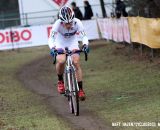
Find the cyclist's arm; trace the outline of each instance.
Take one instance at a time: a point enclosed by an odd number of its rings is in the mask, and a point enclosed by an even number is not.
[[[78,34],[81,36],[83,45],[85,44],[88,45],[89,43],[88,38],[84,30],[84,27],[81,21],[79,19],[78,24]]]
[[[59,24],[59,22],[58,19],[52,27],[52,29],[48,40],[48,44],[50,49],[54,48],[56,45],[56,41],[55,43],[56,39],[56,36],[58,32]]]
[[[54,48],[56,45],[55,41],[56,33],[58,32],[53,32],[55,31],[51,32],[50,36],[48,40],[48,44],[50,49]]]

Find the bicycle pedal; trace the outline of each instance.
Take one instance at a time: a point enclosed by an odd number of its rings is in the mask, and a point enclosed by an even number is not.
[[[70,96],[69,95],[69,90],[66,90],[64,94],[62,94],[66,97]]]
[[[67,97],[69,96],[65,93],[65,94],[62,95],[66,97]]]

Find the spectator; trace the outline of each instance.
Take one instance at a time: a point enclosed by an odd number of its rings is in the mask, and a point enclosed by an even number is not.
[[[122,16],[127,17],[128,15],[128,13],[126,11],[126,6],[123,1],[119,0],[117,0],[116,5],[116,9],[115,10],[117,19],[118,18],[120,18]]]
[[[91,6],[87,0],[84,1],[84,7],[85,5],[84,9],[85,8],[84,16],[84,20],[88,20],[92,18],[93,14]]]
[[[75,17],[81,20],[83,19],[83,16],[79,8],[80,7],[77,7],[75,2],[72,2],[71,4],[73,12],[74,10]]]
[[[110,15],[111,15],[111,18],[115,18],[115,15],[112,11]]]

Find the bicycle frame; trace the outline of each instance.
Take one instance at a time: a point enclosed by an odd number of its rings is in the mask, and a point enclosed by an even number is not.
[[[65,73],[68,78],[68,84],[69,82],[68,87],[70,88],[67,88],[71,91],[69,92],[74,92],[76,91],[72,89],[74,89],[74,87],[77,87],[78,92],[79,90],[78,83],[77,85],[72,88],[71,85],[71,79],[70,74],[73,73],[71,74],[75,75],[76,70],[72,62],[72,58],[71,55],[68,55],[66,56],[67,60],[66,58],[66,63],[64,75],[65,75]],[[77,79],[75,76],[76,82],[77,84]]]
[[[64,73],[64,78],[65,92],[65,96],[68,97],[69,104],[70,108],[70,112],[75,114],[77,117],[79,114],[79,99],[78,94],[79,88],[76,76],[76,69],[74,65],[73,64],[72,59],[72,55],[75,53],[79,53],[84,52],[85,54],[85,60],[87,61],[88,57],[87,59],[87,53],[81,50],[79,50],[75,52],[69,51],[68,48],[65,48],[66,53],[57,53],[60,54],[65,54],[66,56],[66,61]],[[56,57],[57,55],[54,56],[54,62],[53,62],[55,65],[56,61]]]
[[[65,92],[65,96],[67,96],[68,97],[70,112],[75,114],[77,117],[79,114],[79,102],[78,93],[79,89],[76,76],[76,70],[72,62],[72,56],[71,58],[72,53],[70,52],[71,53],[67,53],[66,56],[66,64],[64,74],[64,82],[66,91]]]

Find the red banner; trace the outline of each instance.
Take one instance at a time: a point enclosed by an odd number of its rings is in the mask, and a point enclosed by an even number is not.
[[[66,4],[68,0],[51,0],[54,2],[59,6],[62,6]]]

